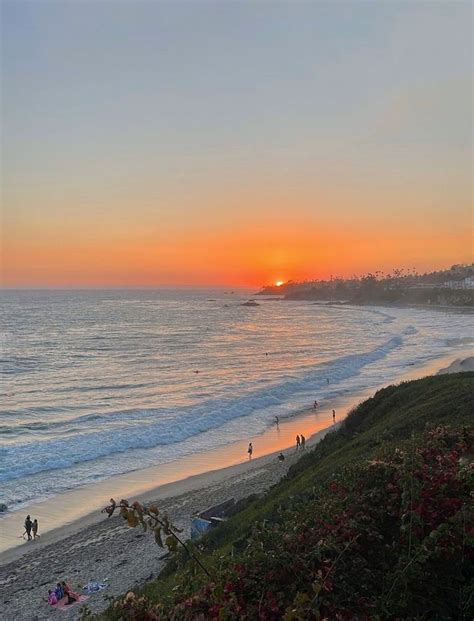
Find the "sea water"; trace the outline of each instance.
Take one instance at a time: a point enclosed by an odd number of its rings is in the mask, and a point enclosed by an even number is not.
[[[242,306],[250,292],[223,290],[158,290],[2,291],[1,298],[0,501],[13,509],[113,475],[171,461],[261,433],[278,417],[292,417],[317,399],[321,407],[330,407],[334,398],[392,381],[411,365],[417,365],[455,350],[467,335],[466,316],[451,309],[443,312],[423,309],[358,307],[257,298],[259,306]]]

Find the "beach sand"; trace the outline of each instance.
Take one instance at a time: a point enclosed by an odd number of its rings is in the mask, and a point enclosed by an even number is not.
[[[106,518],[102,517],[101,522],[89,524],[77,532],[67,535],[67,528],[55,533],[47,545],[32,542],[28,546],[28,552],[0,567],[0,598],[3,618],[10,620],[77,619],[80,605],[74,605],[66,611],[58,611],[44,601],[48,589],[63,579],[70,582],[77,592],[87,581],[102,581],[108,579],[109,588],[88,598],[87,605],[96,612],[107,606],[106,596],[122,594],[131,588],[154,578],[162,568],[165,561],[159,558],[166,552],[155,545],[151,536],[138,529],[129,529],[120,517]],[[261,493],[279,481],[281,477],[304,451],[297,452],[293,447],[284,451],[286,458],[284,464],[279,463],[274,453],[223,469],[206,473],[164,486],[152,496],[162,511],[166,511],[171,517],[174,524],[183,529],[186,539],[190,533],[190,516],[199,511],[231,498],[237,500],[255,493]],[[328,431],[335,429],[337,425],[313,435],[306,447],[316,444]]]
[[[474,356],[472,356],[462,359],[459,358],[455,360],[447,367],[439,370],[437,374],[443,374],[456,373],[470,371],[474,371]]]
[[[91,487],[73,491],[28,508],[32,516],[41,516],[40,523],[50,525],[39,541],[24,543],[18,540],[25,511],[13,513],[1,519],[2,538],[7,542],[0,557],[0,599],[3,619],[11,620],[75,619],[79,617],[79,605],[74,605],[65,612],[56,610],[44,601],[48,590],[61,580],[69,581],[75,590],[90,581],[108,581],[108,589],[90,597],[87,604],[96,613],[107,606],[106,596],[115,596],[156,577],[165,562],[160,559],[164,552],[154,544],[150,536],[137,529],[129,529],[118,516],[107,520],[99,509],[112,496],[156,502],[189,537],[190,518],[194,513],[231,498],[237,500],[254,493],[261,493],[277,482],[301,453],[294,450],[295,433],[305,433],[308,447],[314,446],[324,435],[338,427],[332,424],[331,406],[337,410],[338,421],[342,420],[350,409],[376,390],[372,389],[365,394],[349,395],[316,411],[308,410],[293,418],[281,421],[278,429],[274,427],[256,438],[251,438],[256,449],[254,459],[248,460],[245,456],[248,439],[210,452],[205,456],[194,456],[179,463],[181,477],[177,475],[176,464],[166,472],[166,465],[115,477]],[[432,361],[423,367],[410,367],[398,381],[412,379],[448,369],[452,372],[470,369],[474,357],[452,359],[452,353],[449,359]],[[287,458],[283,464],[278,463],[276,456],[284,446]]]

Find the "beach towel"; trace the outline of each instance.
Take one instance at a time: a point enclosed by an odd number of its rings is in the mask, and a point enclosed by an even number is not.
[[[100,591],[108,587],[108,586],[109,585],[104,582],[101,583],[92,581],[83,587],[83,589],[86,593],[90,595]]]
[[[51,608],[55,608],[59,610],[66,611],[77,604],[78,603],[82,603],[88,600],[88,596],[83,595],[79,595],[77,600],[73,603],[69,605],[67,603],[68,599],[67,596],[63,598],[54,606]]]

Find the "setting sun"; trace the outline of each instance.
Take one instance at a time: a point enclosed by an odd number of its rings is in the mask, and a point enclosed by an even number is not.
[[[281,286],[284,284],[284,281],[279,281],[281,280],[275,282],[276,286],[280,287]]]

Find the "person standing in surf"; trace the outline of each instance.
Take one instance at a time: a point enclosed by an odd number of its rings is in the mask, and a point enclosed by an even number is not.
[[[251,441],[248,446],[248,451],[249,459],[253,458],[252,457],[253,451],[253,446]]]
[[[335,423],[336,415],[336,413],[334,409],[332,411],[333,424]]]

